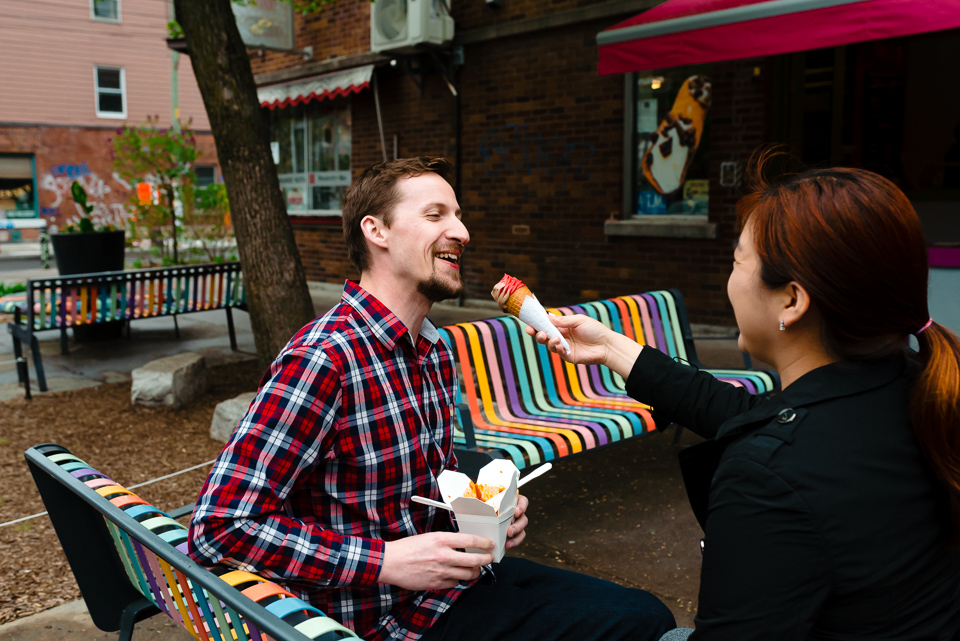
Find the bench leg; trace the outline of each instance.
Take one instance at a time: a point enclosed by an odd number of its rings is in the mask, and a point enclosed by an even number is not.
[[[35,368],[37,376],[38,387],[41,392],[47,391],[47,387],[40,349],[38,340],[35,335],[30,335],[30,346],[34,361]]]
[[[227,317],[227,321],[230,343],[232,351],[237,351],[238,349],[235,333],[231,307],[227,306],[225,309]]]
[[[177,316],[178,315],[174,314],[173,319],[175,327],[175,335],[178,340],[180,337]]]
[[[38,387],[40,391],[47,391],[47,387],[42,362],[42,357],[40,352],[39,343],[35,335],[31,332],[29,328],[16,322],[20,316],[16,315],[13,323],[8,326],[8,330],[11,335],[14,349],[14,354],[15,358],[21,358],[23,355],[23,347],[22,342],[26,341],[29,345],[34,361],[37,377]],[[26,386],[28,385],[28,381],[20,380],[20,383]]]
[[[134,627],[138,621],[161,612],[152,602],[144,598],[127,605],[121,614],[120,623],[120,633],[118,641],[131,641]]]
[[[66,356],[69,353],[68,348],[67,329],[64,325],[60,329],[60,337],[61,353]]]

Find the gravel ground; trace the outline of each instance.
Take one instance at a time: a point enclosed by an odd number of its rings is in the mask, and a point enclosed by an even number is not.
[[[0,403],[0,524],[45,510],[23,457],[23,452],[33,445],[48,442],[58,443],[127,487],[215,459],[223,445],[209,437],[209,428],[216,403],[256,388],[261,372],[254,361],[209,370],[208,393],[178,411],[165,408],[148,408],[130,405],[130,383],[110,384],[88,389],[35,396],[32,401],[16,400]],[[44,516],[0,528],[0,625],[79,598],[80,593],[49,520]],[[150,503],[169,509],[194,502],[207,473],[206,467],[134,490]]]

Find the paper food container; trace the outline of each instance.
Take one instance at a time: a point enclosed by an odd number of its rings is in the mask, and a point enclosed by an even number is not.
[[[437,478],[443,501],[453,509],[459,531],[485,537],[494,541],[493,560],[498,563],[504,556],[508,528],[514,521],[514,515],[518,494],[519,471],[511,461],[500,459],[490,462],[478,472],[477,483],[487,485],[501,485],[507,488],[484,503],[476,498],[463,496],[471,480],[468,476],[462,473],[445,470]],[[485,552],[478,549],[468,549],[467,552]]]

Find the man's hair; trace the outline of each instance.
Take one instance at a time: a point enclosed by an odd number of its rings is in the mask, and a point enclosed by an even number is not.
[[[350,260],[361,272],[369,267],[369,252],[361,226],[361,221],[368,215],[379,218],[388,229],[392,222],[393,211],[400,198],[397,182],[402,178],[419,176],[429,172],[435,173],[452,185],[453,167],[446,159],[438,157],[418,157],[400,159],[379,163],[365,170],[358,179],[347,191],[343,199],[342,210],[344,236]]]

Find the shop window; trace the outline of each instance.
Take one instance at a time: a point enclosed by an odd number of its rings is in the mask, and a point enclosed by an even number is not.
[[[91,14],[93,19],[100,21],[121,22],[120,5],[120,0],[91,0]]]
[[[349,104],[340,101],[305,104],[289,109],[270,111],[271,146],[278,171],[280,183],[285,195],[288,213],[298,215],[340,215],[342,196],[351,181],[351,115]]]
[[[126,118],[125,81],[124,69],[120,68],[101,67],[97,66],[94,71],[96,102],[96,113],[98,117],[107,118]]]
[[[0,218],[15,219],[38,218],[36,203],[36,187],[34,177],[33,159],[28,156],[22,156],[0,155]]]
[[[195,185],[198,187],[206,187],[216,182],[216,167],[207,165],[199,165],[194,168],[194,172],[196,176]]]
[[[712,87],[707,70],[688,68],[636,75],[634,135],[635,162],[633,176],[633,216],[670,215],[707,215],[709,204],[708,162],[709,156],[709,112],[712,99]]]
[[[625,75],[623,210],[619,220],[608,220],[604,227],[606,235],[704,238],[716,238],[716,223],[708,223],[709,201],[710,119],[713,91],[708,64]]]

